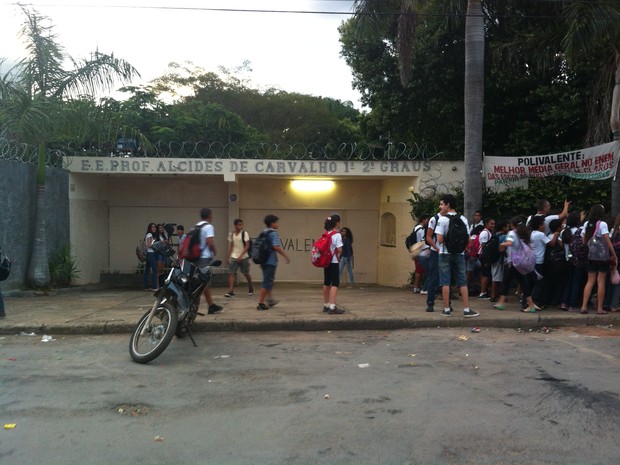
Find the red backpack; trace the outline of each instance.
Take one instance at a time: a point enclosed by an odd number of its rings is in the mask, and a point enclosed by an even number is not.
[[[337,232],[335,231],[327,232],[326,230],[318,240],[314,242],[311,252],[311,261],[314,266],[325,268],[329,267],[333,258],[333,253],[331,250],[332,236]]]
[[[191,262],[197,261],[201,256],[202,251],[200,237],[201,239],[201,230],[204,225],[205,227],[207,223],[203,223],[205,224],[199,226],[195,226],[186,236],[182,242],[179,247],[179,257],[186,259]]]
[[[478,257],[480,253],[480,234],[479,234],[474,237],[474,238],[470,240],[465,251],[466,256],[470,257],[471,258],[478,258]]]

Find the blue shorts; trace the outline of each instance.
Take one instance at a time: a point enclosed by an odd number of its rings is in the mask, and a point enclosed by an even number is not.
[[[459,287],[467,286],[466,275],[466,266],[464,254],[457,254],[441,253],[438,258],[439,278],[439,286],[451,286],[451,278],[454,277],[456,285]]]
[[[272,265],[262,264],[261,267],[263,274],[262,288],[269,290],[272,290],[274,282],[275,276],[276,266]]]

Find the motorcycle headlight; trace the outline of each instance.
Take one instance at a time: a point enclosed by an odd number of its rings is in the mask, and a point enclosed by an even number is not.
[[[177,279],[182,285],[186,285],[189,281],[189,277],[188,276],[184,274],[180,274]]]

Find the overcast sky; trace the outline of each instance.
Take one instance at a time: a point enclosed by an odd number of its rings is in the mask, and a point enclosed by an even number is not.
[[[337,0],[177,0],[173,2],[160,0],[56,0],[35,0],[32,4],[38,11],[51,19],[60,42],[73,58],[83,58],[97,48],[102,52],[111,53],[130,62],[142,74],[141,84],[165,73],[169,62],[191,62],[213,72],[221,65],[231,69],[249,59],[253,72],[248,76],[256,88],[275,87],[288,91],[352,101],[360,109],[359,92],[352,90],[350,70],[340,55],[338,26],[351,16],[342,14],[275,13],[268,12],[209,11],[204,8],[220,8],[246,10],[326,11],[350,13],[353,1]],[[23,45],[17,35],[25,17],[14,1],[0,0],[0,57],[14,59],[24,56]]]

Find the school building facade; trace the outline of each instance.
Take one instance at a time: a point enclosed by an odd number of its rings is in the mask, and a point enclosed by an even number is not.
[[[292,261],[288,266],[281,261],[276,276],[276,281],[322,282],[322,270],[310,264],[310,252],[313,242],[323,231],[324,218],[335,212],[341,216],[341,225],[349,227],[354,235],[355,278],[357,283],[399,287],[408,283],[413,264],[403,243],[415,224],[411,217],[410,193],[448,192],[464,181],[463,162],[423,160],[319,160],[143,158],[91,157],[67,157],[65,161],[69,175],[70,240],[80,274],[78,284],[98,283],[102,273],[135,273],[139,263],[135,254],[135,247],[145,235],[148,223],[184,224],[187,232],[199,219],[199,210],[204,207],[212,208],[217,258],[227,262],[228,236],[235,218],[242,218],[249,235],[255,238],[264,227],[263,219],[268,213],[280,217],[280,234],[283,246]],[[259,266],[253,265],[251,271],[257,280],[261,275]]]

